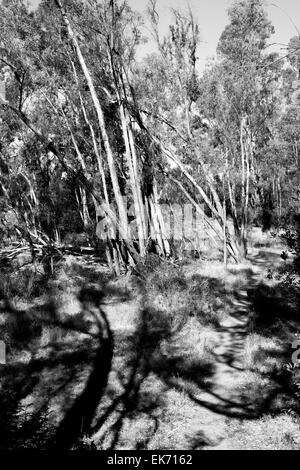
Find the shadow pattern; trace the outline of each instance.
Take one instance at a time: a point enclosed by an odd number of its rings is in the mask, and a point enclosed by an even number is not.
[[[273,406],[280,395],[293,399],[295,392],[288,375],[281,371],[268,372],[269,385],[263,394],[260,390],[237,391],[235,397],[223,395],[214,385],[214,376],[218,364],[224,364],[234,373],[241,370],[235,359],[242,353],[245,336],[250,328],[268,334],[276,335],[279,331],[275,321],[287,322],[296,328],[299,312],[292,311],[284,302],[283,295],[279,299],[263,285],[258,285],[251,270],[245,270],[244,274],[250,287],[246,297],[238,286],[232,290],[229,300],[226,284],[214,278],[205,278],[215,292],[227,299],[227,307],[238,321],[235,326],[227,327],[216,325],[218,332],[226,334],[228,343],[224,353],[213,355],[213,361],[195,360],[183,351],[175,350],[172,355],[165,354],[161,345],[173,342],[183,325],[179,323],[175,326],[166,320],[162,312],[148,305],[145,296],[136,330],[130,334],[112,331],[105,310],[106,289],[82,288],[78,296],[83,310],[72,318],[59,319],[52,300],[42,306],[24,311],[16,310],[4,296],[1,301],[1,315],[5,316],[6,322],[15,326],[11,341],[11,359],[7,365],[1,367],[0,449],[28,448],[47,449],[51,448],[76,449],[80,448],[117,449],[129,445],[124,438],[124,434],[143,418],[143,428],[139,436],[131,440],[130,447],[137,449],[149,449],[160,426],[165,397],[174,391],[184,394],[196,408],[213,412],[215,416],[223,416],[229,419],[244,420],[256,419],[266,413],[281,412]],[[216,444],[201,428],[186,436],[186,442],[190,449],[199,449]],[[43,345],[41,339],[51,329],[50,340]],[[119,298],[125,299],[129,293],[119,292]],[[252,306],[252,321],[249,315],[249,299]],[[278,350],[268,351],[268,355],[278,355]],[[203,276],[199,276],[199,283],[204,281]],[[249,323],[243,323],[248,314]],[[24,361],[24,355],[30,358]]]

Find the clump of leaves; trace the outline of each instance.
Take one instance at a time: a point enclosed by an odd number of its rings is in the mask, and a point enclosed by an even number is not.
[[[282,239],[295,256],[293,264],[296,272],[300,274],[300,214],[296,214],[293,218],[293,223],[288,226],[284,231],[281,236]]]

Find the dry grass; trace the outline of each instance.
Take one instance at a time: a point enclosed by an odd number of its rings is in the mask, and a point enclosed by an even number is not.
[[[299,450],[300,446],[300,422],[298,417],[288,413],[284,413],[275,417],[268,415],[254,421],[233,424],[230,429],[230,437],[221,443],[218,449],[245,450]]]
[[[254,333],[250,333],[246,338],[244,346],[244,367],[248,370],[261,373],[262,375],[267,374],[271,374],[276,370],[280,370],[285,362],[285,351],[283,346],[278,339],[264,336]]]
[[[215,414],[205,403],[215,406],[214,387],[219,366],[216,351],[220,346],[221,331],[226,323],[230,324],[232,314],[248,315],[247,297],[240,296],[257,275],[256,268],[249,262],[237,266],[229,264],[226,270],[221,262],[192,260],[175,264],[154,259],[140,268],[140,276],[122,277],[113,281],[102,268],[82,263],[71,257],[57,269],[46,289],[35,288],[35,281],[30,281],[32,289],[24,293],[29,281],[26,275],[11,276],[5,286],[6,292],[19,308],[31,308],[34,316],[49,294],[55,296],[56,314],[60,320],[68,320],[74,325],[80,325],[81,306],[77,298],[78,291],[85,284],[105,289],[107,293],[105,309],[115,337],[115,352],[107,390],[97,410],[92,437],[83,435],[77,445],[81,448],[152,449],[228,448],[237,449],[294,449],[300,446],[298,418],[287,412],[271,416],[264,406],[278,385],[276,379],[286,364],[285,342],[291,331],[285,332],[286,324],[281,324],[281,333],[273,336],[257,328],[253,319],[243,337],[241,371],[229,378],[230,386],[235,395],[231,400],[251,402],[251,410],[257,413],[256,419],[230,417],[230,405],[222,395]],[[30,372],[34,360],[45,361],[45,368],[34,375],[31,388],[20,402],[33,415],[32,407],[51,393],[50,408],[36,417],[36,428],[45,433],[45,440],[59,421],[63,412],[83,389],[92,366],[94,345],[77,333],[47,326],[41,328],[30,319],[26,345],[23,337],[19,349],[15,339],[10,346],[14,354],[9,357],[19,374],[19,365]],[[18,335],[19,323],[7,321],[7,317],[0,317],[8,341]],[[291,404],[282,391],[272,405],[272,412],[288,410]],[[19,378],[12,378],[9,391],[19,386]],[[26,442],[28,447],[34,447],[34,432]],[[12,446],[17,447],[22,438],[19,431]],[[98,428],[95,423],[104,416],[104,422]],[[67,351],[66,363],[59,361]],[[21,337],[26,330],[26,325],[21,325]],[[28,351],[28,346],[33,345],[35,353]],[[41,436],[38,445],[44,446]],[[11,427],[12,435],[17,432]],[[49,415],[52,423],[49,429]]]

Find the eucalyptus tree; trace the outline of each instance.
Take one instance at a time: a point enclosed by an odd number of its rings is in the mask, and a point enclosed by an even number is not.
[[[268,53],[267,42],[274,30],[260,0],[239,0],[234,3],[228,12],[230,22],[225,28],[220,38],[217,49],[218,55],[217,59],[205,72],[201,80],[201,95],[197,103],[201,112],[210,122],[210,137],[213,146],[219,150],[224,170],[229,210],[234,222],[235,232],[244,253],[247,253],[247,230],[249,219],[249,205],[262,205],[264,196],[260,183],[263,178],[260,161],[272,136],[277,114],[277,107],[280,100],[279,90],[281,71],[281,63],[276,60],[277,55]]]
[[[153,240],[156,252],[164,256],[170,251],[164,233],[164,223],[158,206],[156,183],[152,174],[152,184],[145,185],[144,171],[145,149],[138,149],[133,111],[134,94],[131,89],[130,70],[140,35],[138,27],[139,19],[125,2],[67,2],[56,1],[51,3],[43,1],[35,13],[28,12],[23,2],[19,0],[15,2],[21,7],[22,17],[20,24],[30,24],[31,30],[19,32],[14,15],[14,5],[3,5],[3,15],[6,31],[3,35],[2,61],[9,69],[9,80],[16,96],[9,94],[2,104],[6,119],[11,112],[19,121],[19,128],[26,134],[26,138],[36,139],[43,148],[41,152],[54,159],[53,164],[59,165],[70,178],[77,181],[77,197],[84,226],[89,223],[91,202],[96,206],[93,211],[105,220],[103,230],[107,245],[107,256],[115,272],[120,272],[120,266],[133,265],[140,257],[144,258]],[[126,197],[133,202],[134,224],[129,224]],[[18,66],[26,76],[28,82],[20,84]],[[27,108],[22,103],[25,87],[29,104]],[[16,44],[8,39],[14,35],[17,39]],[[116,213],[112,207],[113,203],[116,207]]]
[[[199,27],[190,9],[186,14],[176,10],[173,11],[174,21],[170,24],[168,35],[160,39],[159,30],[159,19],[156,9],[156,2],[152,1],[149,5],[149,13],[158,48],[158,53],[147,57],[140,66],[136,76],[136,92],[140,114],[152,140],[158,147],[160,154],[165,159],[158,163],[166,177],[203,218],[207,232],[217,244],[223,243],[224,233],[228,252],[236,261],[239,257],[239,249],[228,228],[228,224],[224,217],[224,206],[222,202],[222,193],[218,191],[219,182],[215,177],[210,156],[214,158],[215,151],[207,145],[206,136],[205,121],[197,109],[196,104],[200,94],[200,83],[196,65],[199,42]],[[160,88],[156,87],[155,83],[160,83]]]

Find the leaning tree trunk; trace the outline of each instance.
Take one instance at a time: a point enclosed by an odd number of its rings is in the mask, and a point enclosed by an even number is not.
[[[146,191],[143,182],[143,165],[135,144],[135,138],[133,130],[133,123],[135,119],[130,113],[128,109],[128,101],[125,77],[128,83],[129,90],[133,90],[130,86],[128,76],[123,65],[119,53],[116,58],[114,52],[116,47],[114,35],[114,23],[111,28],[112,32],[108,44],[108,57],[114,81],[115,91],[117,99],[124,143],[126,160],[129,171],[129,180],[134,204],[136,221],[137,234],[140,254],[144,257],[147,252],[149,247],[149,240],[155,244],[157,253],[164,256],[170,254],[170,248],[165,233],[165,229],[157,195],[155,179],[153,172],[151,175],[152,184],[148,184]],[[147,149],[148,158],[152,158]],[[114,9],[112,12],[114,22]]]
[[[164,144],[157,138],[153,137],[154,141],[159,144],[163,154],[170,160],[179,168],[181,172],[194,187],[202,198],[214,217],[215,218],[216,226],[214,230],[220,240],[223,241],[223,227],[224,221],[223,210],[223,206],[215,189],[210,175],[205,175],[207,180],[208,185],[212,195],[214,201],[216,201],[216,206],[212,203],[204,190],[196,181],[174,154],[170,149],[166,148]],[[238,247],[235,242],[231,237],[228,226],[226,224],[227,242],[228,251],[235,261],[238,261],[240,258],[240,252]]]
[[[117,98],[119,111],[119,115],[121,123],[123,139],[125,146],[125,151],[126,159],[129,171],[131,191],[133,197],[136,219],[136,224],[138,233],[139,251],[141,256],[145,256],[146,250],[146,246],[145,246],[147,238],[145,214],[142,197],[139,174],[137,158],[130,122],[130,118],[124,106],[125,97],[121,90],[120,78],[116,67],[114,63],[111,47],[109,47],[108,53],[111,70],[114,80],[115,90]]]
[[[98,98],[92,77],[84,58],[75,33],[72,28],[65,10],[60,0],[54,0],[60,10],[70,38],[76,52],[77,58],[86,81],[97,116],[99,128],[104,147],[106,154],[109,171],[119,218],[118,224],[122,238],[120,242],[125,244],[127,250],[128,250],[128,246],[126,242],[128,237],[128,228],[127,209],[124,203],[119,185],[114,158],[107,131],[102,107]],[[117,256],[119,258],[121,251],[117,246],[113,251],[113,256]],[[114,241],[118,243],[119,239]],[[110,219],[111,225],[113,223]],[[117,265],[119,263],[115,260]]]

